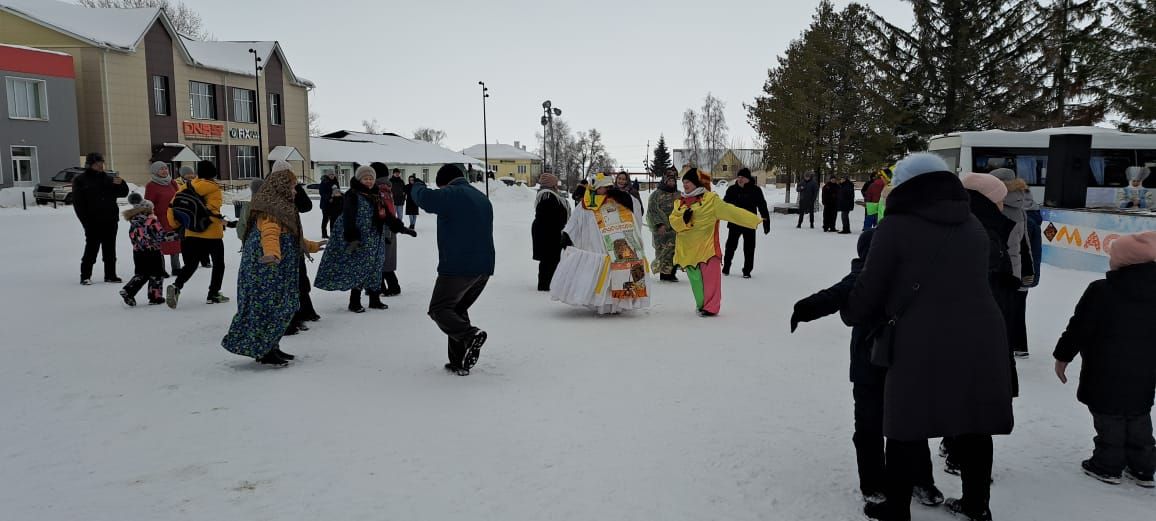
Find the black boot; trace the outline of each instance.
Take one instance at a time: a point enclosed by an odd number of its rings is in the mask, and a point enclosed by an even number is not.
[[[288,360],[278,355],[278,351],[274,349],[261,358],[256,359],[257,362],[264,365],[280,366],[284,366],[288,364]]]
[[[295,360],[295,355],[290,354],[283,351],[278,347],[271,352],[277,356],[286,360]]]
[[[356,289],[356,288],[350,291],[350,300],[348,308],[350,312],[359,313],[365,313],[365,308],[361,304],[361,289]]]
[[[368,306],[370,309],[385,310],[389,307],[380,300],[381,294],[374,292],[369,292],[368,294],[369,300],[369,304]]]
[[[395,272],[383,272],[383,296],[390,297],[400,295],[401,291],[397,277]]]

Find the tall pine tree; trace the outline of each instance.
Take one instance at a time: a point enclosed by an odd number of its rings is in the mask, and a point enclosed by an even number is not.
[[[1108,103],[1107,64],[1110,57],[1110,42],[1106,23],[1106,2],[1102,0],[1051,0],[1040,5],[1035,19],[1037,31],[1035,38],[1039,58],[1036,62],[1045,72],[1044,98],[1047,102],[1044,116],[1049,126],[1092,125],[1104,119]]]
[[[666,145],[664,136],[660,134],[660,138],[653,152],[653,159],[650,164],[650,173],[652,177],[660,178],[665,174],[666,170],[672,167],[671,155]]]
[[[1110,108],[1120,115],[1119,126],[1126,131],[1156,132],[1156,57],[1156,5],[1156,0],[1119,0],[1110,7],[1113,23],[1112,45],[1114,49],[1110,61],[1111,76],[1109,80],[1111,91],[1109,98]]]

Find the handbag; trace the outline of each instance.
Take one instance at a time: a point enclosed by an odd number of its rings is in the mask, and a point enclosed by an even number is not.
[[[922,287],[919,278],[913,283],[909,295],[899,305],[887,320],[875,328],[870,334],[872,341],[872,346],[870,354],[870,362],[876,366],[886,368],[891,367],[894,355],[895,331],[899,321],[917,296]],[[936,265],[956,228],[952,228],[948,231],[928,266],[928,270]]]

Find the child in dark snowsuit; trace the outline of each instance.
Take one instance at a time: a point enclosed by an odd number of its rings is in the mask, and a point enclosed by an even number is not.
[[[164,267],[164,257],[161,252],[161,244],[178,239],[176,234],[163,228],[154,212],[154,204],[137,193],[132,193],[127,200],[134,206],[123,213],[124,219],[130,222],[129,235],[133,247],[134,275],[119,293],[126,305],[132,307],[136,305],[135,296],[147,282],[149,304],[154,305],[166,303],[162,292],[163,279],[167,276]]]
[[[1156,333],[1156,295],[1151,290],[1156,287],[1156,231],[1120,237],[1108,245],[1110,268],[1105,279],[1093,281],[1085,291],[1054,351],[1056,375],[1066,384],[1066,367],[1078,354],[1083,358],[1077,397],[1091,412],[1096,433],[1092,458],[1082,461],[1083,471],[1090,476],[1110,484],[1120,484],[1122,474],[1144,488],[1156,487],[1153,477],[1156,466],[1156,444],[1154,440],[1151,414],[1156,386],[1156,349],[1153,344]]]
[[[854,430],[853,441],[856,452],[861,494],[868,503],[884,502],[885,478],[885,450],[883,434],[885,368],[871,364],[872,339],[868,328],[854,327],[851,334],[850,380],[853,384],[854,414]],[[852,260],[850,273],[832,287],[820,291],[797,302],[791,318],[791,331],[794,332],[800,322],[809,322],[839,312],[846,304],[867,256],[874,229],[862,232],[858,241],[858,258]],[[921,460],[917,483],[912,494],[922,505],[933,506],[943,503],[944,497],[934,484],[930,451]]]

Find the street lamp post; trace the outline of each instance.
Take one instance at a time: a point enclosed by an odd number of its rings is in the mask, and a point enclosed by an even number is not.
[[[255,76],[254,106],[259,145],[258,157],[259,177],[264,178],[265,164],[267,157],[264,150],[263,137],[264,133],[260,123],[260,105],[259,101],[260,97],[260,72],[262,68],[260,64],[262,60],[257,54],[256,49],[250,48],[248,52],[252,54],[254,58]]]
[[[553,145],[554,170],[558,170],[558,163],[556,143],[556,134],[553,125],[553,118],[562,114],[561,110],[553,106],[551,100],[546,100],[542,105],[544,112],[541,120],[544,127],[543,146],[544,150],[543,157],[543,170],[545,167],[545,140],[546,142],[545,129],[546,125],[549,125],[550,138]],[[566,188],[569,189],[569,173],[566,173],[567,179]]]
[[[486,100],[489,96],[488,89],[483,81],[478,82],[482,90],[483,118],[483,143],[484,151],[485,173],[485,184],[487,197],[489,197],[489,172],[490,166],[488,162],[488,135],[486,109]]]

